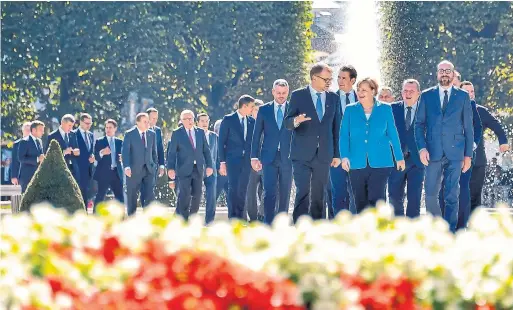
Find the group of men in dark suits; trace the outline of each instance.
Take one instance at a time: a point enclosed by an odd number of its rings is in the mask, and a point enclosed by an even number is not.
[[[92,118],[88,113],[80,114],[80,126],[73,131],[74,117],[68,114],[62,117],[60,127],[49,135],[46,149],[51,139],[59,142],[67,165],[79,185],[86,201],[91,178],[98,181],[95,205],[102,201],[109,187],[118,200],[126,203],[129,216],[135,212],[139,191],[143,207],[153,200],[157,175],[162,176],[167,172],[170,187],[177,189],[177,213],[186,219],[198,211],[204,183],[206,207],[205,223],[214,221],[217,200],[222,189],[227,192],[228,218],[256,220],[258,214],[250,197],[261,177],[263,184],[263,222],[270,224],[278,212],[288,212],[293,178],[296,188],[293,216],[294,223],[304,214],[318,220],[345,210],[356,212],[349,171],[342,169],[339,146],[341,123],[347,106],[359,104],[357,92],[353,89],[358,74],[353,66],[342,66],[338,73],[338,92],[329,91],[332,80],[332,68],[320,62],[310,69],[310,85],[292,92],[289,102],[289,84],[283,79],[275,80],[272,90],[274,101],[259,105],[255,118],[255,98],[245,94],[238,99],[236,111],[227,115],[214,126],[215,132],[209,130],[210,119],[206,113],[197,114],[197,120],[191,110],[183,110],[180,116],[181,126],[172,132],[165,158],[161,129],[157,127],[158,111],[152,108],[136,116],[136,126],[126,132],[123,141],[115,137],[117,123],[110,119],[105,122],[105,136],[95,140],[91,132]],[[508,151],[507,137],[499,122],[483,107],[475,103],[473,84],[467,81],[459,83],[452,63],[443,60],[437,67],[438,85],[422,91],[418,80],[406,79],[402,87],[402,100],[391,104],[405,162],[405,170],[393,170],[388,179],[388,196],[397,216],[417,217],[420,213],[422,188],[425,189],[427,212],[446,219],[452,231],[466,227],[471,210],[479,205],[486,161],[484,152],[483,129],[490,128],[498,135],[501,151]],[[45,159],[41,138],[45,128],[43,123],[34,121],[15,145],[12,171],[19,171],[12,180],[25,190],[38,165]]]
[[[90,185],[93,179],[97,181],[98,187],[94,207],[104,200],[109,187],[118,201],[127,203],[127,211],[129,215],[135,213],[138,195],[140,191],[142,204],[146,205],[154,200],[154,188],[157,173],[164,174],[165,169],[164,164],[163,152],[162,140],[160,128],[155,126],[158,116],[158,110],[150,108],[147,113],[139,113],[136,118],[136,126],[126,132],[123,141],[115,136],[118,125],[114,119],[108,119],[105,123],[105,136],[95,139],[93,134],[90,130],[92,125],[92,118],[90,114],[84,113],[80,115],[78,129],[72,130],[76,120],[73,115],[67,114],[62,117],[59,128],[48,135],[47,141],[44,147],[41,139],[44,133],[45,124],[37,120],[23,126],[24,138],[15,142],[13,150],[13,162],[11,166],[12,175],[11,182],[20,185],[24,193],[40,163],[44,160],[46,151],[51,141],[56,140],[59,144],[66,164],[80,188],[85,204],[88,202]],[[126,187],[126,195],[123,189],[124,183]],[[161,154],[160,161],[157,154]],[[158,163],[162,164],[159,170]]]

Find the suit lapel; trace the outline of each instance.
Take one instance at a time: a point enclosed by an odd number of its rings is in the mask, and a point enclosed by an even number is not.
[[[240,137],[243,142],[244,140],[244,130],[242,126],[237,112],[236,111],[233,115],[233,118],[234,126]]]
[[[313,122],[314,121],[320,123],[317,113],[316,108],[316,102],[314,102],[310,92],[310,86],[308,86],[304,89],[305,95],[308,99],[305,101],[306,107],[306,109],[310,110],[310,113],[307,113],[307,117],[311,117]]]
[[[398,126],[399,132],[403,131],[406,132],[405,116],[404,111],[405,103],[403,102],[402,101],[399,105],[400,109],[397,112],[399,119],[403,121],[399,121]],[[412,117],[413,119],[413,114]]]
[[[453,87],[451,91],[451,94],[449,98],[447,107],[445,109],[444,115],[445,114],[450,110],[454,109],[455,106],[454,103],[456,95],[456,89]]]
[[[360,118],[361,118],[366,122],[368,121],[365,114],[363,107],[361,103],[358,103],[357,106],[358,113]]]
[[[336,108],[335,105],[336,103],[331,101],[328,92],[324,93],[326,94],[325,105],[323,117],[321,121],[322,124],[326,119],[327,119],[330,117],[326,117],[331,114],[333,109]]]

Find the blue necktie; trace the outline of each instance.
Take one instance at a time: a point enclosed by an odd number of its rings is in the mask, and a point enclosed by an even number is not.
[[[276,117],[277,121],[277,126],[278,124],[279,129],[281,129],[284,116],[283,117],[283,112],[281,106],[279,106],[278,109]]]
[[[116,154],[115,145],[112,137],[110,137],[109,140],[109,146],[111,150],[111,167],[113,168],[117,166],[116,161],[116,159],[115,152]]]
[[[244,121],[245,117],[244,116],[241,120],[241,125],[243,133],[244,139],[245,141],[246,139],[246,135],[244,133],[245,125]]]
[[[321,93],[317,93],[316,111],[319,119],[319,121],[321,121],[323,116],[322,102],[321,97]]]

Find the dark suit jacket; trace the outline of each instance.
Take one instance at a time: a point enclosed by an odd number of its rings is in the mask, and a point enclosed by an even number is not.
[[[415,122],[415,137],[418,150],[426,148],[430,155],[430,160],[436,161],[441,160],[444,155],[450,160],[462,160],[467,157],[473,158],[473,145],[474,141],[472,108],[469,96],[467,92],[456,87],[453,87],[451,93],[445,112],[442,111],[439,93],[439,85],[423,91],[420,99]]]
[[[80,177],[85,180],[90,180],[93,175],[94,163],[89,163],[89,158],[91,154],[94,154],[94,137],[92,133],[88,133],[88,137],[91,146],[90,150],[88,150],[85,142],[79,129],[78,128],[75,130],[73,130],[77,140],[78,147],[80,150],[80,154],[78,157],[77,162],[79,167],[80,173]]]
[[[65,142],[60,133],[59,128],[49,134],[46,145],[45,150],[48,150],[51,140],[56,140],[59,144],[62,151],[69,147],[74,149],[79,147],[77,139],[76,134],[72,131],[68,134],[69,144]],[[71,163],[73,167],[73,171],[71,171],[77,181],[78,179],[79,181],[80,173],[78,162],[78,156],[74,156],[73,153],[64,156],[65,161],[68,165]]]
[[[11,161],[9,175],[10,173],[9,179],[15,178],[19,178],[20,164],[18,157],[18,152],[20,143],[23,139],[19,139],[14,142],[14,143],[12,151],[12,159]]]
[[[488,110],[488,109],[480,105],[477,105],[477,110],[479,114],[482,125],[483,130],[481,134],[481,138],[476,151],[475,166],[486,166],[487,160],[485,151],[484,140],[482,137],[484,130],[488,128],[492,130],[497,136],[500,144],[507,144],[508,142],[506,133],[500,123]]]
[[[334,92],[326,92],[325,111],[321,122],[319,120],[316,111],[315,105],[310,94],[309,86],[292,92],[289,109],[286,117],[284,123],[287,128],[293,131],[291,144],[290,157],[293,160],[311,161],[319,148],[318,155],[320,160],[326,162],[331,162],[333,158],[340,158],[339,145],[339,136],[341,120],[341,116],[340,99]],[[294,118],[300,114],[304,114],[312,120],[301,123],[296,129],[294,126]]]
[[[136,126],[132,127],[134,128],[128,130],[125,134],[122,149],[122,160],[124,169],[130,167],[131,169],[132,177],[137,179],[142,174],[144,166],[146,166],[151,175],[156,173],[158,160],[156,144],[156,134],[151,130],[146,130],[146,147],[143,143],[142,139]]]
[[[424,166],[420,160],[419,154],[416,143],[415,139],[414,130],[415,122],[414,120],[416,115],[412,115],[412,123],[408,131],[406,129],[405,114],[404,108],[405,104],[403,100],[398,102],[392,103],[392,109],[396,126],[399,136],[401,144],[401,148],[403,151],[407,148],[410,153],[410,157],[417,167],[423,168]],[[417,108],[416,112],[419,110]]]
[[[340,90],[337,90],[336,93],[339,97],[339,104],[341,117],[343,117],[342,104],[342,100],[345,103],[346,98],[344,97],[346,96],[342,97],[340,95]],[[358,102],[358,98],[356,90],[354,92],[355,99],[356,101],[354,102]],[[347,106],[346,107],[347,109]]]
[[[482,140],[483,128],[482,123],[478,112],[476,102],[473,100],[471,100],[472,111],[473,119],[474,140],[475,145],[479,145],[481,138]]]
[[[35,144],[35,142],[30,135],[22,139],[19,146],[18,153],[18,159],[20,163],[19,180],[22,182],[26,183],[30,182],[38,167],[40,163],[37,162],[37,158],[43,153],[39,151]]]
[[[213,175],[217,175],[217,170],[219,169],[218,160],[218,136],[215,132],[211,131],[209,131],[208,139],[209,143],[209,147],[211,155],[213,165],[215,165],[215,167],[213,167],[214,171]]]
[[[246,140],[244,140],[244,134],[242,126],[241,126],[237,112],[233,112],[233,113],[226,115],[223,119],[220,126],[218,149],[219,162],[225,162],[234,160],[239,161],[246,157],[249,161],[250,156],[253,132],[255,121],[252,117],[247,116],[247,133]]]
[[[115,154],[103,155],[103,157],[100,157],[100,151],[108,146],[109,146],[108,140],[105,135],[97,140],[95,144],[94,149],[95,158],[97,162],[97,166],[94,173],[94,179],[98,181],[99,180],[106,179],[107,175],[111,168],[112,156],[115,156],[116,163],[117,167],[117,171],[122,182],[123,178],[122,163],[119,157],[122,151],[123,142],[121,139],[114,137],[115,149]]]
[[[279,130],[274,111],[274,100],[260,107],[255,123],[251,153],[251,158],[258,158],[264,164],[268,164],[273,162],[279,145],[280,145],[280,152],[281,160],[285,161],[289,160],[290,150],[290,145],[292,132],[285,127],[285,122],[283,121],[281,129]],[[284,114],[284,119],[291,104],[286,103]]]
[[[203,176],[204,165],[208,168],[214,168],[210,151],[205,135],[204,130],[196,127],[193,128],[196,140],[196,148],[194,149],[190,141],[187,133],[184,127],[181,127],[174,130],[172,134],[171,139],[168,144],[167,155],[168,160],[167,165],[167,169],[175,170],[177,177],[186,177],[192,175],[194,164],[195,161],[199,173]]]
[[[156,140],[157,150],[158,162],[159,166],[164,166],[165,164],[164,151],[162,135],[162,131],[160,127],[156,126],[152,130],[154,131],[156,135]]]

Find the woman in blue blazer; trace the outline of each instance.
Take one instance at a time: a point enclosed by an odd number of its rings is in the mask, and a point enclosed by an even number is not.
[[[375,99],[378,89],[377,82],[369,77],[358,82],[357,87],[359,101],[347,106],[342,122],[339,143],[343,169],[349,172],[352,190],[354,195],[357,214],[369,206],[375,206],[377,201],[386,199],[385,189],[389,175],[394,166],[394,157],[397,162],[397,170],[405,170],[405,164],[398,134],[395,124],[391,106],[385,103],[380,102]]]

